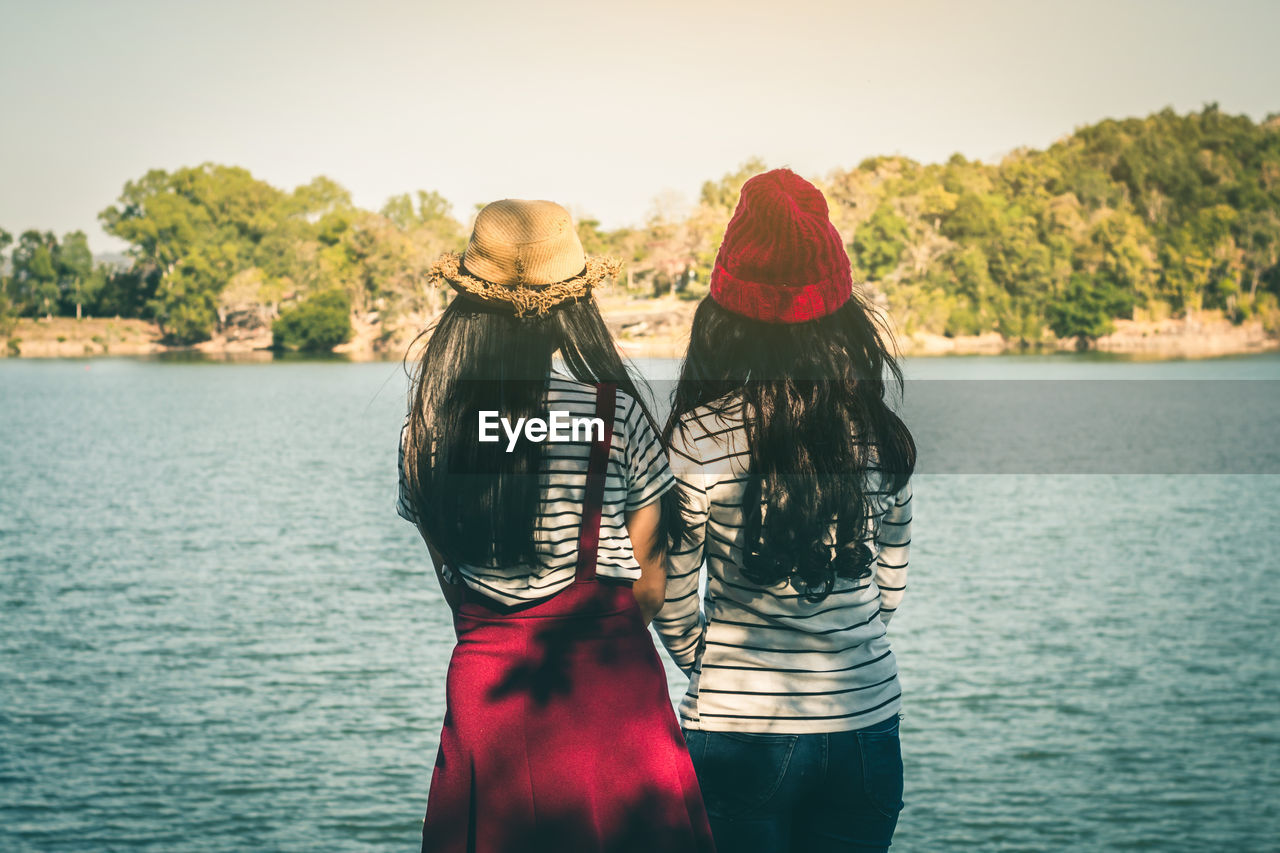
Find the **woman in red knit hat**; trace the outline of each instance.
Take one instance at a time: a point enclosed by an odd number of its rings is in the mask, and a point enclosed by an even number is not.
[[[901,692],[886,628],[905,590],[915,448],[910,432],[885,402],[885,373],[901,384],[901,372],[869,310],[854,292],[849,259],[820,190],[789,170],[774,170],[748,180],[718,253],[708,296],[698,308],[666,435],[676,476],[686,486],[686,538],[669,554],[666,604],[654,622],[672,658],[691,678],[679,710],[718,846],[731,851],[864,851],[888,848],[902,804],[902,765],[897,731]],[[705,598],[699,610],[700,568],[706,560]]]

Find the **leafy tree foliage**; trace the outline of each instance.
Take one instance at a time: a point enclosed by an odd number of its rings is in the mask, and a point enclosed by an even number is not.
[[[105,280],[105,272],[101,266],[95,265],[85,234],[79,231],[65,235],[61,241],[52,233],[28,230],[19,237],[9,262],[11,273],[2,280],[4,310],[27,316],[51,316],[55,314],[78,314],[86,303],[93,303]],[[0,251],[13,240],[7,232],[0,232]]]
[[[329,290],[314,294],[296,306],[285,310],[272,326],[274,346],[279,349],[290,349],[314,352],[328,350],[351,339],[353,330],[350,317],[352,305],[348,294],[340,290]]]
[[[13,321],[14,313],[9,291],[8,263],[4,254],[13,241],[12,234],[0,227],[0,334],[8,334]]]
[[[22,233],[13,249],[11,257],[12,271],[9,284],[11,297],[22,313],[51,315],[58,302],[57,238],[53,233],[29,230]]]
[[[1210,107],[1184,116],[1168,110],[1143,118],[1108,120],[1079,129],[1046,150],[1017,150],[995,164],[954,156],[944,163],[920,164],[903,157],[875,157],[819,181],[858,275],[883,299],[900,328],[955,335],[994,332],[1029,342],[1053,335],[1089,341],[1107,332],[1116,318],[1182,316],[1201,309],[1218,309],[1237,321],[1260,316],[1270,329],[1280,329],[1280,115],[1260,123]],[[268,314],[295,302],[308,328],[332,314],[340,293],[353,312],[384,317],[435,311],[446,298],[423,287],[426,271],[439,252],[465,246],[466,233],[440,194],[424,191],[392,197],[377,213],[355,207],[345,189],[323,176],[289,192],[273,187],[240,168],[208,164],[169,172],[157,169],[126,185],[119,199],[99,215],[106,231],[130,243],[130,266],[111,270],[93,264],[84,235],[26,231],[16,239],[0,230],[0,251],[14,244],[0,296],[0,311],[35,316],[83,312],[154,318],[173,342],[196,342],[216,333],[240,305],[258,305]],[[638,295],[703,296],[719,246],[744,182],[767,165],[751,160],[702,187],[692,206],[660,197],[649,220],[637,227],[606,231],[591,217],[578,217],[579,234],[588,253],[620,257],[627,265],[625,286]],[[280,327],[298,342],[341,338],[333,328],[314,336],[294,329],[297,319]]]
[[[127,183],[118,203],[103,211],[100,218],[106,231],[131,243],[135,266],[156,280],[155,293],[146,306],[172,340],[189,344],[207,338],[217,322],[217,297],[222,287],[237,271],[253,264],[254,254],[265,237],[274,230],[280,217],[283,193],[252,177],[246,170],[207,164],[170,173],[155,169],[139,180]]]
[[[57,265],[60,313],[82,316],[85,303],[96,304],[99,293],[105,282],[105,275],[101,267],[95,265],[86,235],[81,231],[76,231],[64,236],[57,250]]]
[[[107,232],[132,243],[133,266],[109,287],[115,302],[142,302],[142,313],[158,321],[170,339],[183,344],[204,340],[216,332],[228,307],[224,294],[231,280],[257,283],[250,300],[275,306],[286,297],[341,290],[353,310],[397,312],[427,310],[435,300],[423,287],[426,268],[440,251],[459,247],[464,235],[442,196],[426,192],[392,198],[380,215],[359,210],[342,187],[324,176],[287,193],[255,178],[244,169],[207,164],[170,173],[157,170],[126,186],[118,202],[99,215]],[[233,302],[245,295],[236,287]]]
[[[1167,110],[1144,119],[1109,120],[1082,129],[1044,151],[1019,150],[992,166],[955,157],[941,165],[920,165],[904,158],[878,158],[831,178],[828,194],[840,207],[841,225],[854,234],[849,246],[856,270],[887,294],[890,306],[908,331],[923,329],[953,334],[993,331],[1033,341],[1048,331],[1085,342],[1106,333],[1116,317],[1180,315],[1204,308],[1221,310],[1238,321],[1254,314],[1280,284],[1280,120],[1274,117],[1259,125],[1246,117],[1227,116],[1213,106],[1186,116]]]
[[[1113,330],[1113,319],[1131,307],[1131,296],[1104,276],[1102,281],[1092,280],[1081,274],[1076,274],[1071,277],[1062,298],[1047,306],[1047,318],[1050,327],[1057,336],[1064,338],[1076,338],[1082,348],[1090,341],[1107,334]]]

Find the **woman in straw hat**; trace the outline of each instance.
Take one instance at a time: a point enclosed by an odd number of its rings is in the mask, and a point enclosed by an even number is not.
[[[464,255],[447,254],[433,267],[433,278],[458,292],[432,331],[412,380],[409,413],[402,436],[400,514],[417,525],[435,562],[442,590],[453,609],[457,639],[447,675],[445,720],[424,822],[423,849],[431,851],[710,851],[710,832],[691,762],[668,697],[665,675],[646,626],[663,602],[665,581],[663,561],[674,483],[651,418],[591,298],[594,287],[619,270],[613,260],[586,257],[568,211],[551,202],[505,200],[481,209]],[[568,374],[552,368],[558,350]]]
[[[726,851],[868,851],[888,848],[901,807],[902,769],[897,727],[901,693],[886,628],[905,588],[915,448],[909,430],[885,403],[884,373],[902,376],[869,311],[853,291],[849,259],[820,190],[788,170],[775,170],[748,180],[717,255],[707,299],[698,307],[667,431],[674,470],[689,500],[689,536],[670,551],[667,604],[655,623],[665,646],[691,679],[679,709],[718,845]],[[699,573],[706,559],[705,613],[699,611]]]

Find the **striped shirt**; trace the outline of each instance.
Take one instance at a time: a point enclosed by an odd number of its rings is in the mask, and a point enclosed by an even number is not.
[[[584,430],[578,432],[579,441],[545,442],[540,473],[541,501],[534,527],[538,565],[484,566],[459,565],[445,570],[446,580],[457,583],[459,575],[469,587],[505,605],[548,597],[570,585],[574,577],[578,550],[577,546],[591,443]],[[675,484],[662,446],[635,399],[618,389],[615,402],[615,418],[603,502],[597,570],[598,576],[635,581],[640,575],[625,524],[627,514],[655,501]],[[553,371],[546,396],[547,411],[566,411],[569,417],[595,418],[595,387]],[[404,463],[404,449],[408,434],[405,422],[400,443],[398,515],[417,525],[418,517],[408,486]]]
[[[912,507],[910,483],[895,495],[882,490],[880,473],[869,471],[867,546],[873,554],[873,576],[856,581],[838,578],[830,595],[818,602],[808,601],[790,580],[764,588],[741,575],[745,529],[743,499],[750,459],[740,404],[715,415],[703,407],[686,415],[674,436],[671,451],[674,473],[687,491],[692,504],[693,540],[669,555],[666,604],[653,622],[672,659],[691,677],[679,709],[684,727],[691,729],[776,733],[830,732],[863,728],[898,714],[901,699],[896,662],[886,637],[886,627],[905,591]],[[705,597],[700,611],[699,582],[705,560]],[[834,523],[827,543],[835,542]]]

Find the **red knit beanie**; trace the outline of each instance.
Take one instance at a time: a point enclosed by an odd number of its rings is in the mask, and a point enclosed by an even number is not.
[[[790,170],[777,169],[753,177],[743,185],[738,205],[727,227],[710,280],[710,296],[726,309],[752,318],[772,323],[799,323],[826,316],[841,307],[852,295],[851,265],[842,240],[829,218],[828,206],[820,190]]]

